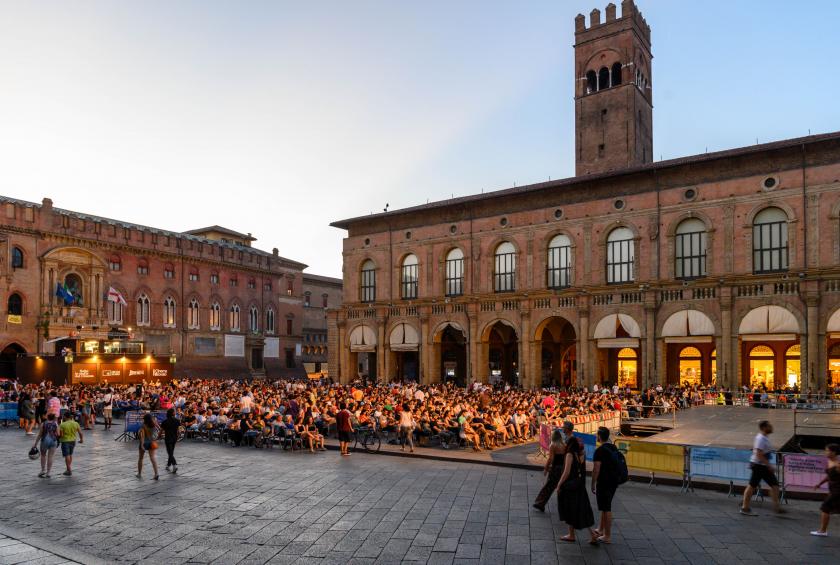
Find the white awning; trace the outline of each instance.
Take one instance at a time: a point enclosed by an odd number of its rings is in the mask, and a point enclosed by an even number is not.
[[[840,308],[833,313],[828,322],[827,327],[827,332],[840,332]]]
[[[69,339],[77,339],[69,336],[61,336],[49,340],[44,342],[46,344],[50,344],[55,343],[62,340]]]
[[[707,315],[697,310],[682,310],[671,315],[666,321],[663,327],[662,333],[662,337],[714,336],[714,325]]]
[[[687,344],[696,343],[711,343],[713,340],[713,336],[676,336],[672,337],[665,337],[664,339],[665,343],[683,343]]]
[[[596,326],[594,334],[594,339],[604,339],[617,338],[617,329],[621,326],[630,338],[640,338],[641,336],[639,325],[631,316],[624,314],[611,314],[601,319]]]
[[[739,335],[758,334],[795,334],[800,333],[799,325],[795,317],[787,310],[779,306],[771,305],[766,306],[761,306],[750,311],[742,320],[739,327]]]
[[[597,348],[604,348],[617,349],[626,348],[639,348],[639,339],[635,338],[606,338],[597,340]]]
[[[411,325],[404,323],[400,323],[395,326],[391,332],[389,340],[390,349],[393,351],[417,351],[419,348],[419,336],[417,330]]]
[[[789,341],[796,340],[797,338],[796,334],[778,333],[774,334],[749,334],[741,336],[742,341]]]
[[[374,330],[368,326],[362,325],[354,328],[350,334],[350,350],[354,352],[372,352],[376,350],[377,339]]]

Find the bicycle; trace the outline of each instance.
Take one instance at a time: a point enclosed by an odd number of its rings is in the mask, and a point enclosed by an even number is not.
[[[373,427],[358,427],[354,431],[355,439],[353,449],[357,451],[359,442],[367,453],[375,453],[379,452],[381,445],[381,437],[378,430]]]

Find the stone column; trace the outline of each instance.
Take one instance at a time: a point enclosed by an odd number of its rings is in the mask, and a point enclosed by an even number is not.
[[[650,385],[663,382],[656,363],[655,349],[656,338],[655,315],[656,308],[654,303],[646,297],[645,309],[645,343],[644,366],[641,368],[643,372],[642,387],[646,388]],[[648,294],[653,297],[653,292]]]
[[[825,392],[826,382],[826,371],[820,371],[821,361],[819,357],[819,294],[810,294],[806,297],[808,330],[807,335],[807,355],[803,347],[801,359],[803,360],[801,368],[801,381],[814,391],[821,389]]]
[[[474,382],[482,380],[482,378],[486,369],[481,368],[481,356],[479,350],[480,345],[479,343],[480,337],[478,334],[478,329],[476,305],[472,305],[468,315],[469,328],[468,343],[468,365],[466,381],[468,385]]]
[[[420,351],[418,355],[420,382],[424,384],[430,384],[431,380],[432,354],[432,344],[429,338],[429,320],[427,316],[423,316],[420,321]]]
[[[730,287],[719,287],[720,297],[719,297],[721,312],[721,336],[720,349],[717,355],[717,369],[718,379],[721,386],[729,387],[734,389],[738,386],[738,382],[736,370],[736,365],[733,361],[733,356],[732,321],[731,310],[732,304]]]
[[[521,313],[521,334],[518,339],[519,355],[518,359],[519,363],[520,384],[525,388],[533,388],[533,378],[530,360],[531,349],[530,328],[530,311],[526,310]]]
[[[381,318],[377,318],[376,320],[378,336],[377,337],[377,359],[377,382],[383,382],[387,383],[390,376],[387,374],[386,361],[387,353],[385,345],[385,320]]]
[[[589,315],[588,298],[579,295],[579,332],[577,336],[577,349],[576,353],[577,373],[577,379],[576,386],[584,385],[591,389],[595,367],[590,359],[589,320]]]

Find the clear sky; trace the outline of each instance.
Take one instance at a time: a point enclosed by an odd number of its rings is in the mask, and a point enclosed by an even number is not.
[[[57,206],[173,230],[185,230],[215,224],[254,234],[257,246],[309,264],[309,272],[340,277],[342,231],[328,227],[329,221],[441,199],[573,175],[573,16],[606,6],[606,0],[463,1],[190,1],[0,0],[0,194],[35,201],[49,195]],[[836,73],[840,2],[772,0],[636,0],[653,31],[654,154],[669,158],[840,129],[840,73]]]

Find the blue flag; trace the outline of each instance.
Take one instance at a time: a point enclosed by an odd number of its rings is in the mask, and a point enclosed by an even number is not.
[[[65,305],[70,305],[74,302],[74,298],[72,294],[67,290],[66,286],[62,285],[61,283],[57,283],[55,295],[64,301]]]

